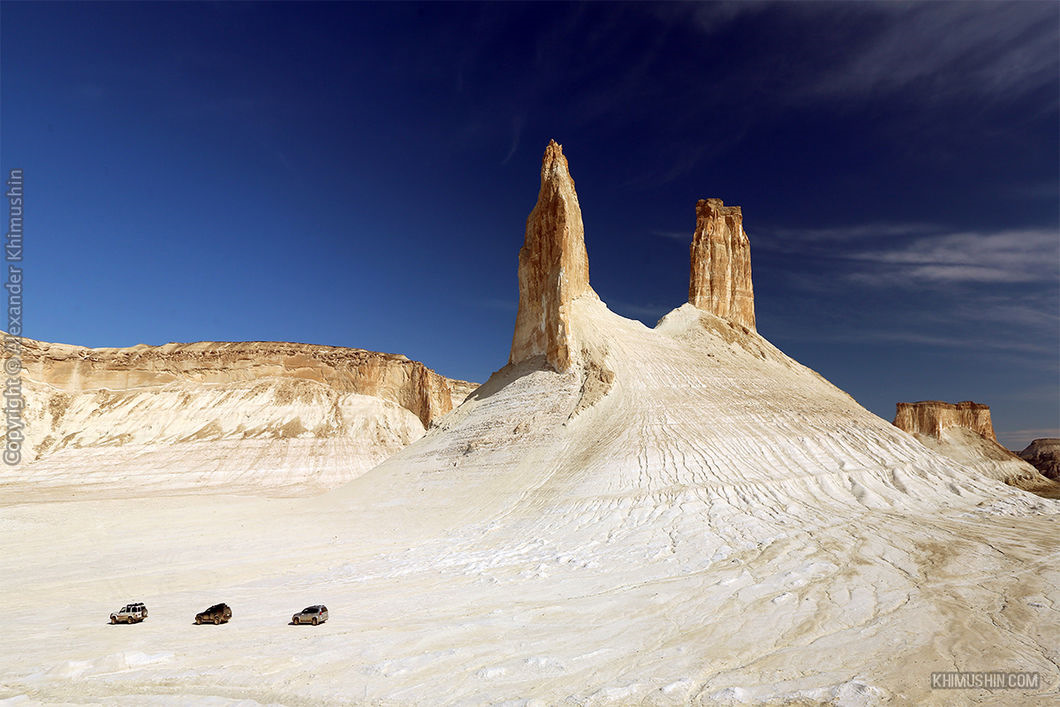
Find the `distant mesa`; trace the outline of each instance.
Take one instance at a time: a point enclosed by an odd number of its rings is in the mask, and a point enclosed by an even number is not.
[[[922,401],[913,403],[897,403],[896,415],[893,424],[903,430],[913,434],[929,435],[937,439],[941,437],[944,430],[953,427],[962,427],[971,430],[985,439],[996,443],[989,406],[969,401],[963,401],[955,404],[939,401]]]
[[[574,345],[570,322],[570,304],[574,299],[586,295],[597,298],[589,284],[588,262],[581,211],[574,185],[562,147],[553,140],[545,150],[541,170],[541,181],[538,199],[527,220],[524,244],[519,253],[518,277],[520,297],[509,363],[516,364],[535,356],[545,356],[548,366],[561,373],[571,366]]]
[[[752,330],[755,329],[754,297],[752,284],[749,240],[743,228],[742,211],[740,206],[725,206],[721,199],[711,198],[698,201],[696,208],[696,225],[691,246],[691,270],[689,292],[689,302],[697,308],[711,313]]]
[[[1001,480],[1011,485],[1038,492],[1050,484],[1035,468],[997,442],[988,405],[967,401],[952,403],[937,401],[922,401],[914,403],[897,403],[893,425],[911,434],[927,447],[956,461],[966,468],[985,476]]]
[[[1043,438],[1034,440],[1018,455],[1023,459],[1039,470],[1041,474],[1056,481],[1060,481],[1060,438]]]

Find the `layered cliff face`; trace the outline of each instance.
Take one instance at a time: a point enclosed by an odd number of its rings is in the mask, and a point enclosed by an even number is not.
[[[743,229],[741,206],[725,206],[721,199],[712,198],[699,201],[696,206],[696,226],[691,247],[691,271],[688,301],[697,308],[753,330],[755,329],[754,299],[752,283],[749,240]]]
[[[351,479],[423,435],[429,426],[463,400],[474,384],[451,380],[406,357],[354,349],[281,342],[207,342],[96,349],[24,340],[23,367],[27,430],[21,474],[36,486],[91,485],[117,492],[131,484],[141,488],[173,489],[232,484],[249,490],[282,489],[292,492],[319,490]]]
[[[509,363],[516,364],[534,356],[544,355],[549,366],[558,371],[565,371],[570,367],[575,346],[570,326],[570,302],[583,295],[596,296],[589,285],[588,263],[581,212],[568,164],[560,145],[552,140],[545,151],[541,169],[541,180],[538,200],[527,220],[524,245],[519,253],[518,274],[520,297]]]
[[[955,404],[938,401],[922,401],[914,403],[897,403],[894,425],[909,433],[928,435],[939,438],[944,430],[953,427],[962,427],[970,430],[987,440],[997,442],[992,423],[989,406],[968,401],[963,401]]]
[[[246,382],[267,378],[315,381],[342,393],[356,393],[390,401],[412,412],[425,427],[454,407],[454,392],[461,401],[472,384],[445,378],[420,363],[404,356],[347,348],[283,342],[200,342],[185,344],[172,343],[155,347],[143,345],[127,348],[89,348],[26,340],[23,364],[27,377],[66,393],[79,393],[88,391],[157,388],[176,382],[218,385]]]
[[[1055,481],[1060,481],[1060,438],[1043,438],[1034,440],[1023,450],[1018,454],[1021,458],[1039,470],[1041,474]]]

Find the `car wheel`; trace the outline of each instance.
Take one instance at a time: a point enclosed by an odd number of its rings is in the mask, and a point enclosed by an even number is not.
[[[312,625],[317,626],[319,622],[317,617],[313,617],[312,620]]]
[[[202,623],[202,617],[198,616],[196,616],[195,619],[195,624],[197,625],[201,625]]]
[[[115,624],[117,623],[117,619],[116,617],[112,615],[110,618],[110,622],[111,624]]]
[[[221,622],[220,617],[214,617],[214,623],[215,625],[219,625]]]

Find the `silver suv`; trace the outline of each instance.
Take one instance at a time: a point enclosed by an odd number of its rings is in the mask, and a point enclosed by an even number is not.
[[[131,603],[110,615],[110,621],[112,624],[123,623],[134,623],[141,622],[148,617],[148,611],[146,607],[143,603]]]
[[[292,624],[298,624],[309,623],[315,626],[328,620],[328,611],[325,605],[314,605],[306,608],[292,617]]]

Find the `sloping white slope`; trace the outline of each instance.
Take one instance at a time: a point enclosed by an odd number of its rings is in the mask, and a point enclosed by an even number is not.
[[[564,375],[528,366],[504,369],[420,442],[390,459],[361,482],[335,494],[389,497],[420,482],[444,518],[497,513],[496,504],[536,510],[539,505],[566,505],[576,500],[663,499],[693,492],[713,501],[721,499],[753,509],[783,509],[790,501],[861,508],[966,506],[970,497],[994,498],[998,486],[969,474],[948,458],[929,451],[914,438],[860,407],[852,398],[809,369],[788,358],[759,335],[686,305],[668,314],[654,330],[611,313],[601,301],[583,297],[573,307],[584,362]],[[468,498],[468,504],[455,502],[450,493]],[[547,494],[548,504],[535,500]]]

